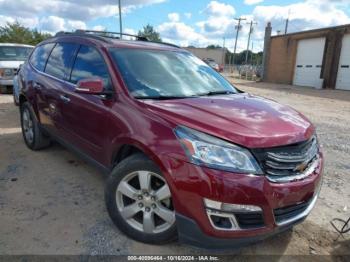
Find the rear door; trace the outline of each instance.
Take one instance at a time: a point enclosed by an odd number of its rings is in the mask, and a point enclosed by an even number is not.
[[[44,85],[41,89],[44,99],[44,103],[43,112],[48,120],[47,128],[50,133],[59,137],[65,138],[63,116],[62,112],[68,100],[63,91],[66,85],[66,79],[68,79],[68,75],[74,58],[79,46],[78,44],[66,42],[57,43],[51,52],[46,64],[44,72],[45,72],[45,78]]]
[[[31,94],[26,94],[29,95],[34,99],[37,106],[39,117],[41,124],[45,127],[50,126],[51,122],[49,115],[48,106],[45,95],[45,89],[49,88],[50,84],[43,72],[44,72],[46,63],[49,56],[52,50],[55,45],[55,43],[42,44],[44,45],[37,46],[30,58],[29,63],[25,64],[26,69],[21,75],[21,81],[25,81],[27,82],[22,82],[24,87],[33,87],[25,90],[32,90]],[[34,70],[31,69],[34,68]]]
[[[111,80],[105,60],[99,51],[94,46],[81,45],[79,49],[75,60],[73,64],[69,79],[70,84],[66,85],[63,91],[63,95],[70,100],[62,106],[62,113],[63,125],[67,134],[69,134],[69,141],[78,148],[83,150],[87,154],[102,164],[107,164],[105,155],[106,153],[105,147],[108,140],[109,129],[108,124],[110,117],[110,109],[114,100],[110,98],[97,95],[81,94],[75,92],[76,85],[80,79],[84,79],[97,77],[103,79],[105,90],[113,91]]]

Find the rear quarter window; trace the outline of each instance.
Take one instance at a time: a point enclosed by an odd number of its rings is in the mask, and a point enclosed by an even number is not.
[[[34,68],[35,68],[40,71],[44,71],[45,65],[48,57],[51,51],[55,44],[56,43],[51,43],[42,45],[36,47],[32,54],[30,58],[30,62]]]

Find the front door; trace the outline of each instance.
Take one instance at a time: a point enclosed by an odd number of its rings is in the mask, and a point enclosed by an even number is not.
[[[75,87],[79,80],[95,77],[98,77],[104,80],[105,89],[112,89],[111,81],[109,76],[108,69],[103,58],[99,52],[93,47],[82,45],[79,49],[68,80],[69,80],[61,94],[67,99],[66,103],[62,106],[62,113],[63,125],[67,134],[69,134],[69,141],[78,148],[82,150],[86,154],[103,164],[107,165],[105,156],[107,152],[105,149],[109,133],[108,124],[110,117],[110,109],[113,103],[112,99],[102,97],[98,95],[83,94],[75,92]]]

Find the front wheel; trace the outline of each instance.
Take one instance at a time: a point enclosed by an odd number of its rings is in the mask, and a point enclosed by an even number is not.
[[[108,211],[111,218],[117,227],[127,235],[136,240],[151,244],[163,244],[175,240],[177,235],[175,220],[175,213],[172,202],[171,193],[168,185],[157,166],[152,161],[142,154],[135,154],[124,160],[114,168],[111,175],[107,181],[105,192],[105,199]]]

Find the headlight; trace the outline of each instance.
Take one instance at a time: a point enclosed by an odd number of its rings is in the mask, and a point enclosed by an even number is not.
[[[8,68],[2,68],[4,69],[0,69],[0,77],[9,77],[13,75],[13,70]]]
[[[198,165],[206,166],[211,168],[234,172],[237,173],[262,174],[262,170],[255,159],[250,152],[246,149],[217,138],[183,126],[175,127],[175,133],[191,162]]]

